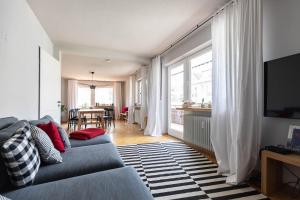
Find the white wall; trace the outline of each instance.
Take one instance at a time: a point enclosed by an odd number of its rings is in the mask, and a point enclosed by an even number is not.
[[[61,103],[62,105],[66,105],[67,107],[68,101],[68,79],[62,78],[61,81]]]
[[[165,54],[163,56],[163,62],[166,64],[171,63],[183,57],[191,54],[196,52],[197,51],[202,49],[208,45],[210,44],[211,36],[211,27],[209,23],[200,28],[181,42],[180,43]]]
[[[40,46],[50,54],[53,54],[53,44],[36,17],[25,0],[1,0],[0,3],[0,96],[0,117],[11,116],[11,115],[27,119],[36,119],[38,116],[38,69],[39,65],[38,48]]]
[[[300,53],[300,14],[299,10],[300,6],[300,0],[263,0],[263,60],[266,61],[298,53]],[[300,125],[300,120],[296,120],[276,118],[264,118],[263,125],[263,129],[262,146],[266,145],[275,144],[285,144],[287,138],[289,126],[291,124]]]
[[[300,53],[300,14],[299,10],[300,6],[300,0],[263,0],[263,60],[266,61],[290,55]],[[262,142],[262,146],[269,145],[286,144],[289,126],[290,124],[300,125],[300,120],[276,118],[265,118],[263,120]],[[284,173],[284,182],[295,181],[295,178],[290,173],[285,170]],[[300,170],[290,166],[288,167],[296,174],[300,175]]]

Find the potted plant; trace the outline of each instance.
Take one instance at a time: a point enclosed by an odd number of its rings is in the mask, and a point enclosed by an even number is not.
[[[68,112],[67,114],[68,109],[66,105],[61,105],[61,122],[67,122],[68,120]]]

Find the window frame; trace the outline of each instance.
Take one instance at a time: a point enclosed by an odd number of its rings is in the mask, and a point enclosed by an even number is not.
[[[107,105],[115,103],[114,102],[114,87],[112,86],[98,86],[97,88],[96,86],[94,99],[95,104],[100,102],[97,102],[96,95],[96,90],[99,89],[104,88],[108,88],[112,89],[112,102],[104,104],[103,105]],[[101,105],[103,104],[99,104]]]
[[[79,105],[79,100],[78,102],[79,98],[79,88],[88,88],[86,89],[91,90],[89,86],[84,84],[78,84],[77,91],[77,103],[76,107],[81,108],[86,108],[91,107],[92,103],[92,93],[90,90],[90,101],[87,105],[86,107],[83,105]]]

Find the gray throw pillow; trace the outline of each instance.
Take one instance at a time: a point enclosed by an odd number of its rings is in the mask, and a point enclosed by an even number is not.
[[[17,121],[17,122],[13,124],[8,127],[1,130],[0,131],[0,146],[10,138],[11,138],[14,133],[19,129],[24,127],[28,122],[24,120],[20,120],[22,121]]]
[[[67,149],[71,148],[71,145],[68,134],[67,133],[63,127],[54,121],[54,120],[51,116],[47,115],[38,120],[34,120],[30,121],[30,124],[35,126],[39,124],[46,124],[50,122],[50,121],[54,122],[57,127],[60,134],[60,135],[65,147],[65,149]]]
[[[19,120],[18,119],[14,117],[7,117],[3,118],[0,118],[0,130],[6,128],[15,123]]]
[[[30,129],[32,136],[33,139],[37,147],[42,161],[47,164],[53,164],[60,163],[62,162],[62,158],[59,151],[55,149],[55,148],[51,140],[47,134],[41,129],[35,126],[33,126],[31,125]]]

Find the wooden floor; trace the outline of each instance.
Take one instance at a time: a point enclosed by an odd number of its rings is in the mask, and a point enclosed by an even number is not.
[[[129,124],[123,121],[116,121],[116,124],[115,129],[112,125],[107,131],[115,145],[119,145],[138,144],[146,143],[159,142],[174,141],[178,141],[177,139],[173,137],[166,134],[166,135],[154,137],[152,136],[145,136],[142,131],[139,130],[139,128],[137,124]],[[68,126],[65,124],[62,125],[66,128]]]
[[[108,131],[109,134],[114,144],[118,145],[139,144],[145,143],[160,142],[172,141],[176,141],[177,139],[168,135],[159,136],[155,137],[151,136],[145,136],[141,130],[140,132],[138,125],[136,124],[127,124],[126,122],[122,121],[118,121],[116,122],[116,126],[115,128],[111,127]]]

